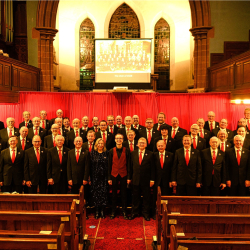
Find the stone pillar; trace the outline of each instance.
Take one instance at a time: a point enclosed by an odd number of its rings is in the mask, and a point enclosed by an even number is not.
[[[192,34],[194,38],[194,88],[206,88],[207,86],[207,69],[209,66],[209,44],[208,31],[213,28],[210,26],[204,27],[206,26],[201,26],[203,27],[196,27],[189,30]]]
[[[40,91],[44,91],[53,92],[54,90],[53,68],[53,44],[54,38],[58,30],[51,28],[41,27],[37,27],[35,28],[38,32],[39,30],[38,49],[38,66],[41,70],[40,77]]]

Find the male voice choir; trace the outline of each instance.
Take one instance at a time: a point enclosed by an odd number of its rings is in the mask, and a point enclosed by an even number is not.
[[[96,209],[95,218],[105,217],[104,209],[108,204],[109,186],[112,191],[111,211],[110,218],[115,218],[118,204],[118,190],[120,190],[122,213],[124,219],[132,219],[142,214],[146,220],[150,220],[150,216],[155,217],[155,210],[157,187],[161,187],[162,195],[196,196],[194,195],[217,196],[221,195],[244,196],[249,195],[250,179],[250,109],[246,108],[244,114],[244,118],[239,119],[236,131],[227,130],[227,119],[221,119],[220,122],[215,121],[215,112],[209,111],[207,121],[200,117],[191,127],[189,136],[185,129],[179,127],[179,120],[175,116],[171,120],[171,125],[165,124],[165,115],[162,111],[158,115],[156,124],[151,118],[147,118],[144,126],[140,125],[138,116],[125,116],[123,125],[121,116],[108,115],[107,120],[99,121],[98,116],[92,119],[93,126],[89,127],[89,118],[84,116],[81,121],[77,118],[72,121],[72,128],[68,117],[63,117],[63,111],[59,109],[56,113],[57,117],[48,121],[46,111],[40,111],[40,117],[34,117],[31,122],[29,111],[23,112],[24,122],[19,124],[19,129],[15,128],[15,118],[9,117],[6,121],[8,127],[4,129],[4,124],[0,122],[0,184],[2,192],[35,193],[44,193],[65,194],[69,192],[77,194],[81,185],[85,185],[85,196],[88,203],[94,205]],[[132,193],[132,208],[130,218],[127,213],[128,201]],[[142,208],[140,210],[140,202],[142,196]]]

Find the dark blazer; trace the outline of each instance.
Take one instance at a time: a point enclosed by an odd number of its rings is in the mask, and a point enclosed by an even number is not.
[[[48,133],[48,132],[51,128],[51,126],[50,121],[46,119],[45,122],[45,128],[47,131],[47,135]]]
[[[26,142],[24,151],[25,150],[26,150],[32,147],[33,145],[32,144],[32,140],[30,140],[30,139],[26,137]],[[21,150],[22,150],[22,142],[20,141],[20,137],[19,135],[17,139],[18,139],[17,147]]]
[[[141,130],[145,129],[145,126],[139,125],[138,129],[137,130],[140,132]],[[132,126],[130,127],[135,129],[137,128],[134,128],[134,125],[130,125]]]
[[[67,176],[67,167],[68,153],[70,150],[66,147],[63,146],[62,158],[62,162],[60,165],[59,153],[58,155],[57,147],[54,147],[48,150],[47,159],[47,179],[53,178],[54,183],[58,183],[60,179],[61,174],[66,174]]]
[[[132,176],[132,181],[133,185],[137,185],[148,186],[150,185],[150,181],[155,181],[155,167],[153,154],[150,150],[145,150],[145,153],[140,166],[139,161],[139,149],[131,152],[131,166],[130,170],[128,174],[128,178],[130,181]]]
[[[97,132],[95,132],[94,126],[93,126],[89,128],[89,130],[93,130],[96,134]],[[100,131],[100,128],[98,128],[98,132]]]
[[[67,171],[67,177],[68,181],[71,180],[73,181],[73,184],[77,184],[81,185],[83,184],[83,180],[85,180],[87,181],[89,176],[90,156],[88,151],[81,151],[78,163],[76,160],[75,149],[73,149],[68,152]]]
[[[155,130],[152,131],[152,135],[151,140],[149,145],[147,141],[147,147],[146,149],[151,151],[152,152],[153,152],[154,146],[154,142],[157,137],[159,137],[160,133],[159,131]],[[139,138],[144,137],[148,142],[147,137],[147,129],[144,129],[140,131],[139,134]]]
[[[123,147],[125,147],[130,150],[130,146],[128,140],[126,142],[125,140],[122,144]],[[138,148],[137,143],[139,142],[136,140],[134,140],[134,150],[137,150]]]
[[[32,121],[30,119],[27,125],[28,130],[29,128],[33,127]],[[25,126],[25,121],[23,121],[23,122],[19,124],[19,129],[24,126]]]
[[[154,130],[158,130],[158,123],[155,123],[153,127]],[[164,126],[165,124],[168,128],[169,130],[171,126],[168,124],[164,123]],[[162,125],[163,125],[163,124],[162,123]]]
[[[176,153],[175,152],[175,140],[172,138],[168,136],[167,144],[166,145],[166,149],[164,149],[168,152]],[[157,142],[160,140],[164,140],[162,138],[162,136],[158,136],[160,137],[156,137],[154,141],[154,145],[153,152],[158,152],[157,146]]]
[[[0,166],[0,182],[4,182],[4,185],[7,186],[11,185],[12,181],[14,182],[14,185],[22,185],[22,181],[24,180],[24,170],[23,166],[24,160],[24,151],[21,150],[17,148],[17,152],[16,157],[14,162],[13,164],[10,155],[10,149],[8,148],[6,149],[1,151]]]
[[[198,141],[196,146],[196,150],[197,149],[200,151],[206,148],[206,140],[198,136]],[[193,148],[193,142],[191,138],[192,145],[191,143],[191,147]],[[192,136],[191,137],[192,139]]]
[[[113,128],[113,134],[114,136],[118,133],[118,129],[119,130],[117,126],[114,125]],[[107,131],[111,133],[110,131],[110,127],[108,125],[107,130]]]
[[[2,145],[2,150],[7,148],[9,147],[9,143],[8,142],[9,138],[7,130],[7,128],[3,128],[5,129],[0,130],[0,141]],[[14,135],[18,137],[19,135],[19,129],[15,128],[14,129]]]
[[[246,136],[242,147],[246,149],[250,150],[250,139],[247,139]],[[234,142],[233,138],[230,142],[232,148],[233,146],[234,148]]]
[[[211,150],[212,149],[208,148],[201,151],[202,169],[202,182],[203,186],[210,186],[213,179],[213,186],[215,187],[219,187],[221,183],[227,184],[226,183],[226,172],[225,157],[225,153],[222,151],[218,149],[217,156],[215,162],[215,164],[213,164],[211,153]],[[212,175],[212,174],[214,170],[214,175]]]
[[[205,121],[204,129],[205,129],[211,132],[210,129],[208,121]],[[219,128],[219,122],[215,121],[215,128]]]
[[[4,124],[1,120],[0,123],[0,130],[4,129],[5,127],[4,128]]]
[[[170,152],[165,151],[165,156],[163,168],[161,168],[159,153],[158,151],[154,153],[154,161],[156,173],[155,181],[155,185],[156,187],[160,185],[161,181],[163,186],[167,187],[169,186],[169,182],[171,182],[171,174],[174,158],[174,154]]]
[[[180,149],[179,148],[183,147],[182,142],[183,136],[186,135],[187,135],[187,130],[184,129],[179,127],[176,133],[174,138],[176,143],[176,149]],[[172,128],[171,126],[168,133],[169,137],[173,138],[171,137],[172,133]]]
[[[115,147],[115,140],[114,135],[108,132],[107,131],[106,146],[107,150],[109,150],[114,147]],[[102,132],[97,132],[96,135],[96,140],[100,138],[102,138],[101,133]]]
[[[226,129],[228,136],[227,140],[229,141],[233,139],[234,135],[233,131],[232,131],[228,129]],[[216,128],[212,130],[212,136],[216,136],[216,138],[218,133],[220,129],[221,128]]]
[[[212,136],[212,133],[208,130],[204,129],[204,135],[203,133],[204,138],[206,141],[206,145],[207,149],[209,146],[210,148],[209,141]]]
[[[122,134],[124,138],[123,137],[123,141],[127,141],[128,140],[127,137],[126,127],[124,127],[119,129],[118,128],[118,133]],[[132,130],[135,132],[135,140],[138,140],[139,138],[139,131],[138,130],[133,128],[132,126],[131,129]]]
[[[51,135],[47,135],[44,139],[44,147],[48,149],[55,147],[54,146],[53,142],[52,133]]]
[[[237,159],[235,151],[234,147],[226,151],[226,158],[227,176],[227,180],[230,180],[232,186],[237,186],[238,184],[242,186],[245,186],[245,180],[250,180],[250,151],[246,149],[242,148],[242,152],[241,157],[240,166],[238,166]]]
[[[47,149],[43,147],[40,147],[40,162],[38,163],[34,147],[30,148],[25,151],[24,166],[24,175],[26,182],[31,180],[32,185],[38,185],[40,180],[43,183],[47,183]]]
[[[47,133],[46,129],[44,129],[40,127],[39,128],[39,135],[42,141],[42,145],[41,143],[42,147],[44,144],[44,139],[47,134]],[[32,142],[32,140],[34,136],[34,134],[33,127],[31,128],[29,128],[28,133],[27,139],[28,137]]]
[[[229,142],[228,141],[224,142],[225,144],[225,151],[226,151],[232,147],[232,144]],[[217,147],[220,149],[220,146]]]
[[[72,130],[66,134],[66,144],[65,144],[69,149],[73,149],[75,148],[74,141],[75,137],[75,133],[74,130]],[[87,141],[86,137],[87,133],[88,132],[84,131],[80,128],[80,132],[79,135],[82,139],[84,143],[85,142]]]
[[[198,183],[202,183],[202,168],[200,154],[199,150],[191,148],[191,152],[188,166],[187,167],[184,155],[184,148],[183,148],[176,150],[175,155],[171,178],[172,180],[173,181],[177,182],[177,185],[184,185],[186,184],[190,186],[195,186],[197,182]]]

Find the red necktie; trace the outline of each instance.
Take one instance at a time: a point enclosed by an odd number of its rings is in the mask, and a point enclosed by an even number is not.
[[[25,148],[24,138],[23,140],[22,138],[22,150],[26,149]]]
[[[79,135],[78,130],[76,130],[76,137],[80,136]]]
[[[240,163],[241,157],[239,152],[241,151],[239,150],[237,150],[237,158],[238,166],[240,166]]]
[[[133,150],[133,145],[131,141],[130,146],[130,152],[134,151]]]
[[[213,159],[212,157],[213,164],[215,164],[216,158],[215,151],[213,151]]]
[[[225,151],[224,143],[221,143],[221,149],[224,153]]]
[[[110,132],[113,133],[113,129],[114,128],[110,127]]]
[[[151,132],[152,131],[148,130],[148,144],[150,144],[151,140]]]
[[[103,135],[103,139],[106,144],[106,136],[104,131]]]
[[[60,165],[62,162],[62,153],[60,148],[59,150],[59,155]]]
[[[166,143],[166,139],[164,139],[165,145]]]
[[[163,154],[161,154],[160,162],[161,166],[162,170],[163,168],[164,163],[163,160]]]
[[[15,150],[13,148],[12,152],[13,150],[12,157],[12,163],[14,163],[15,159]]]
[[[249,120],[248,118],[247,123],[248,130],[250,130],[250,125]]]
[[[37,154],[36,154],[38,165],[40,161],[40,159],[39,148],[36,148],[37,152]]]
[[[90,143],[89,146],[89,152],[91,152],[92,148],[92,143]]]
[[[25,124],[26,128],[28,124],[26,121]]]
[[[139,161],[140,166],[142,162],[142,152],[140,150]]]
[[[79,158],[79,151],[77,149],[76,160],[78,164]]]
[[[211,133],[213,129],[213,124],[214,123],[210,122],[210,129]]]
[[[95,129],[95,132],[98,132],[97,126]]]
[[[53,145],[55,148],[56,145],[55,140],[55,136],[53,139]]]
[[[186,162],[187,167],[189,163],[189,150],[186,150],[185,160]]]
[[[10,129],[9,133],[9,137],[12,136],[12,129]]]
[[[37,126],[35,129],[35,135],[38,135]]]
[[[45,124],[43,119],[42,124],[42,128],[45,129]]]
[[[161,125],[158,125],[158,132],[160,129]]]
[[[193,147],[195,150],[197,146],[196,145],[196,140],[197,139],[193,138]]]
[[[172,138],[176,137],[175,136],[175,128],[173,131]]]
[[[128,127],[127,132],[129,132],[129,128]]]
[[[204,136],[202,130],[200,130],[200,137],[203,138],[204,138]]]
[[[120,128],[120,125],[117,126]]]
[[[59,129],[59,133],[57,134],[61,135],[61,129]]]
[[[134,125],[134,128],[137,129],[136,125]]]

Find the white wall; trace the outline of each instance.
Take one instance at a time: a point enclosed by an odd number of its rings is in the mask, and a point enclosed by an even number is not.
[[[114,12],[124,1],[116,0],[111,1],[101,0],[83,0],[79,1],[73,0],[69,1],[65,0],[60,0],[57,15],[57,28],[59,31],[55,39],[54,45],[56,49],[59,65],[59,80],[62,90],[78,90],[76,83],[79,78],[79,31],[80,25],[85,18],[90,18],[95,26],[95,34],[96,38],[108,38],[108,30],[110,18]],[[141,38],[154,38],[154,26],[161,17],[165,19],[170,24],[170,79],[174,81],[171,90],[177,90],[186,89],[188,84],[191,84],[191,72],[192,66],[190,62],[192,58],[193,50],[193,40],[189,31],[191,27],[191,14],[188,0],[174,0],[170,1],[154,0],[132,0],[124,2],[134,10],[138,17],[141,29]],[[152,74],[154,67],[152,63]]]

